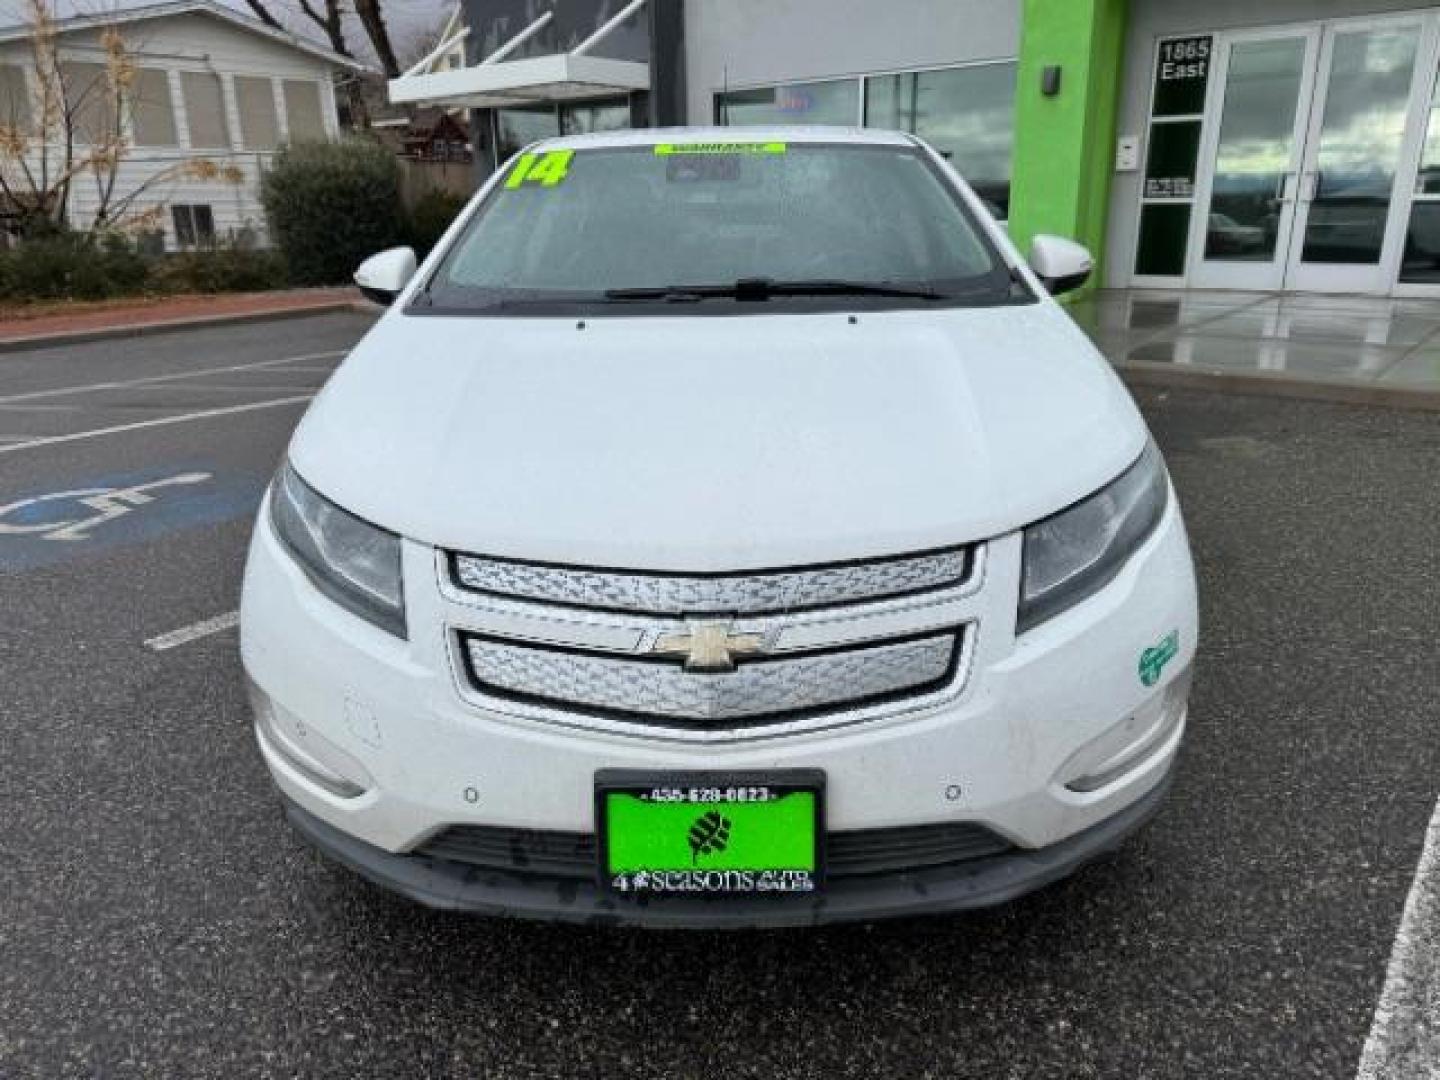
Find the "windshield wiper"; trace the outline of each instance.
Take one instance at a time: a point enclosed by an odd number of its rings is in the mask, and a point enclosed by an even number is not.
[[[761,277],[740,279],[730,284],[674,285],[655,287],[609,289],[603,294],[608,301],[642,301],[647,300],[692,301],[713,298],[731,298],[741,300],[763,300],[779,296],[828,295],[859,295],[915,298],[931,300],[947,299],[947,295],[927,286],[842,279],[782,280]]]

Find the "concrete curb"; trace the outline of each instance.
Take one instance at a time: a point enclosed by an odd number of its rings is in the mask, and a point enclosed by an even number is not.
[[[1266,397],[1273,397],[1353,405],[1427,411],[1440,411],[1440,390],[1375,385],[1346,380],[1299,379],[1284,373],[1256,372],[1239,373],[1210,370],[1178,368],[1169,364],[1131,363],[1115,364],[1118,374],[1131,387],[1187,389]]]
[[[4,338],[0,338],[0,354],[180,331],[302,317],[345,311],[372,314],[381,309],[367,301],[338,299],[305,306],[289,306],[251,311],[195,316],[127,325]]]

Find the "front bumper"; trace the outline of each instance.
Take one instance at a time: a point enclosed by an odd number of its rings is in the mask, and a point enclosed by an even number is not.
[[[803,923],[960,909],[1003,901],[1063,875],[1116,843],[1153,812],[1170,775],[1185,725],[1185,705],[1197,631],[1194,579],[1183,523],[1173,500],[1159,529],[1108,587],[1064,614],[1017,638],[1013,630],[1021,560],[1018,534],[989,541],[984,585],[964,600],[960,617],[975,628],[963,692],[937,706],[844,726],[705,743],[563,727],[485,707],[469,696],[451,652],[454,630],[472,624],[478,615],[440,587],[433,550],[407,540],[403,556],[411,640],[401,641],[367,624],[318,593],[278,545],[263,509],[252,545],[242,601],[242,655],[255,694],[260,749],[297,829],[326,851],[380,883],[437,906],[583,920],[624,919],[670,925]],[[833,884],[822,899],[761,897],[701,903],[665,900],[625,906],[582,883],[535,885],[496,871],[440,866],[411,854],[447,827],[467,825],[593,833],[594,774],[612,767],[664,772],[822,769],[827,778],[825,815],[829,829],[846,831],[953,822],[981,824],[1021,851],[961,866]],[[1158,682],[1147,686],[1136,672],[1144,650],[1174,633],[1179,646]]]
[[[701,929],[775,928],[952,913],[1003,904],[1067,876],[1098,857],[1114,850],[1158,814],[1172,781],[1173,769],[1142,798],[1107,820],[1046,849],[1023,850],[924,871],[844,880],[813,896],[623,897],[606,892],[595,883],[545,879],[476,869],[457,863],[387,852],[345,834],[288,799],[283,800],[285,816],[296,832],[319,851],[377,885],[433,908],[467,913],[575,923]]]

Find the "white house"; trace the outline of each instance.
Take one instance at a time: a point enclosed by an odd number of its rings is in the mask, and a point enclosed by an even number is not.
[[[248,228],[263,238],[264,216],[259,197],[259,178],[277,147],[291,140],[335,137],[339,132],[334,91],[335,75],[358,69],[356,62],[298,36],[278,31],[211,0],[170,0],[164,3],[56,20],[57,51],[77,142],[117,121],[106,106],[105,31],[117,30],[136,70],[128,105],[118,118],[125,150],[109,205],[143,187],[128,211],[148,210],[171,248],[197,246]],[[0,26],[0,123],[32,136],[44,129],[37,118],[39,85],[30,25]],[[103,199],[95,175],[81,175],[72,186],[68,217],[77,226],[91,221]],[[210,179],[174,175],[181,162],[213,162],[221,175]]]

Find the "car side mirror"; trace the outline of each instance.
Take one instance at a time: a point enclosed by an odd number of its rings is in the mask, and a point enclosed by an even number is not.
[[[417,268],[417,260],[414,250],[407,246],[385,250],[364,260],[354,274],[354,281],[367,299],[382,305],[389,306],[413,277]]]
[[[1029,264],[1051,294],[1058,295],[1075,290],[1086,282],[1093,270],[1094,260],[1088,249],[1078,243],[1058,236],[1041,234],[1035,237],[1030,248]]]

